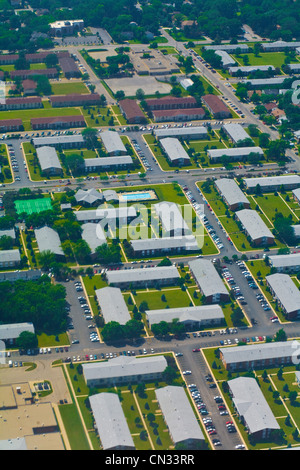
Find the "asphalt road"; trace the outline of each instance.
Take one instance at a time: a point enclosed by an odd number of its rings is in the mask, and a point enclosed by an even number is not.
[[[233,264],[228,266],[236,282],[240,287],[246,303],[243,308],[249,319],[254,318],[256,323],[246,330],[238,329],[234,335],[220,335],[218,330],[214,336],[194,337],[186,338],[180,341],[175,339],[167,342],[152,338],[142,339],[139,344],[130,344],[126,343],[114,345],[90,342],[88,324],[93,322],[86,322],[77,298],[79,294],[75,290],[73,282],[65,283],[67,291],[67,299],[71,307],[70,315],[75,329],[70,330],[70,338],[80,340],[79,344],[73,344],[67,351],[39,356],[42,361],[52,361],[58,356],[63,358],[75,356],[83,358],[87,354],[95,354],[118,353],[122,351],[134,350],[137,355],[144,346],[149,354],[151,348],[156,352],[163,352],[171,350],[175,352],[182,352],[183,356],[177,359],[181,370],[191,370],[192,374],[185,376],[187,383],[196,383],[212,418],[223,445],[219,449],[233,449],[236,444],[241,442],[238,434],[228,434],[225,428],[225,422],[229,419],[220,415],[213,397],[219,394],[216,389],[209,389],[205,376],[208,370],[201,352],[197,353],[192,352],[193,348],[218,347],[222,339],[231,337],[241,339],[246,337],[271,336],[283,325],[271,323],[269,319],[270,313],[263,311],[256,299],[255,292],[249,286],[237,265]],[[219,255],[211,257],[222,258],[226,255],[230,258],[235,254],[240,255],[228,241],[226,235],[218,225],[216,217],[207,208],[202,196],[197,190],[195,183],[213,176],[218,177],[225,174],[224,170],[219,169],[206,171],[200,170],[180,171],[179,173],[162,171],[159,166],[155,164],[152,155],[142,138],[143,131],[128,134],[130,138],[135,138],[151,164],[152,170],[147,172],[147,176],[143,183],[137,175],[129,175],[124,183],[116,179],[111,179],[108,183],[102,182],[99,179],[82,183],[83,187],[111,188],[123,185],[151,184],[176,181],[183,186],[187,185],[197,202],[204,205],[206,216],[225,246]],[[19,170],[16,174],[20,177],[20,181],[6,186],[5,190],[19,189],[23,187],[38,188],[49,191],[58,188],[64,189],[64,183],[53,181],[47,183],[30,181],[24,167],[24,160],[19,144],[27,139],[12,139],[3,143],[10,143],[14,149]],[[277,138],[278,134],[262,124],[250,111],[250,107],[239,102],[232,91],[218,75],[212,73],[200,63],[196,62],[197,68],[234,103],[239,107],[245,116],[245,124],[254,123],[264,132],[268,132],[273,138]],[[298,323],[284,324],[284,329],[290,338],[299,337],[300,328]],[[89,72],[91,79],[91,83],[95,83],[98,91],[102,94],[103,88],[96,76],[89,70],[88,65],[83,62]],[[287,165],[288,169],[299,171],[300,167],[299,158],[290,150],[295,161]],[[175,41],[177,46],[185,56],[189,53],[183,45]],[[274,169],[274,165],[267,165],[263,169],[256,167],[253,172],[261,173],[267,168]],[[245,168],[234,170],[236,174],[245,174]],[[71,188],[76,188],[78,183],[72,180]],[[110,103],[112,98],[105,93]],[[180,261],[189,261],[184,256]],[[262,255],[262,250],[258,250],[257,254]],[[74,47],[74,51],[78,52],[79,48]]]

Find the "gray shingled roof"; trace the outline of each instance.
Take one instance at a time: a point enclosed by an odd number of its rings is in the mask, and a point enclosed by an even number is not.
[[[166,137],[168,138],[161,139],[160,142],[162,146],[164,151],[166,152],[167,156],[170,161],[175,161],[179,159],[188,160],[189,162],[190,158],[186,151],[178,139],[170,137]]]
[[[162,373],[167,366],[167,362],[164,356],[151,356],[140,358],[129,356],[119,356],[104,362],[96,362],[83,364],[83,370],[86,381],[101,379],[113,379],[116,377],[122,377],[130,379],[131,376],[144,375],[154,373]]]
[[[172,279],[180,278],[180,275],[176,267],[172,266],[164,266],[162,267],[155,267],[146,269],[144,268],[139,268],[128,270],[108,271],[106,274],[109,285],[110,284],[124,283],[125,282],[129,283],[153,281],[158,281],[162,279]]]
[[[259,147],[254,146],[252,147],[239,147],[235,148],[215,149],[209,149],[208,152],[209,157],[212,159],[220,158],[220,159],[224,156],[233,157],[231,158],[242,157],[246,157],[253,153],[261,155],[263,155],[263,150]]]
[[[18,323],[6,324],[0,325],[0,340],[3,340],[14,339],[18,338],[21,333],[25,331],[27,332],[35,333],[35,330],[33,324],[28,322],[24,322],[22,323]]]
[[[223,179],[216,180],[215,183],[221,194],[225,199],[230,206],[236,204],[249,204],[249,202],[247,198],[242,191],[238,185],[235,180],[227,178],[221,178]]]
[[[89,399],[92,411],[103,449],[106,450],[122,447],[135,448],[134,443],[125,417],[118,395],[114,393],[101,393],[90,396]]]
[[[154,205],[154,209],[156,214],[159,218],[161,222],[162,227],[166,234],[179,235],[183,234],[188,235],[192,232],[191,231],[183,217],[184,213],[183,208],[172,202],[167,201],[163,201]]]
[[[233,123],[223,124],[223,129],[227,132],[231,139],[236,143],[243,140],[247,139],[251,139],[252,140],[250,136],[244,129],[240,124]]]
[[[106,323],[113,321],[115,321],[124,326],[131,318],[125,301],[121,291],[119,288],[109,287],[105,287],[95,291],[100,309]]]
[[[79,189],[75,195],[75,198],[78,203],[82,203],[81,202],[89,204],[93,204],[98,201],[102,201],[104,199],[103,194],[98,191],[94,188],[90,188],[92,189],[85,190]]]
[[[38,245],[39,251],[41,253],[45,251],[50,251],[56,255],[64,256],[63,250],[61,247],[61,243],[59,235],[56,231],[49,227],[46,226],[41,228],[34,231],[36,240]]]
[[[263,237],[270,238],[274,239],[275,237],[257,212],[255,210],[247,209],[243,209],[235,213],[238,219],[252,240],[256,240]]]
[[[109,130],[101,133],[101,139],[105,147],[106,152],[112,154],[116,154],[126,152],[126,149],[118,133],[114,131],[109,131]]]
[[[220,348],[220,352],[222,353],[224,360],[226,364],[246,362],[257,361],[269,359],[279,358],[290,357],[299,350],[300,344],[294,341],[279,342],[263,343],[241,346],[236,346],[224,348]]]
[[[212,295],[219,294],[229,295],[227,289],[214,266],[210,260],[199,259],[188,262],[191,271],[203,294],[207,297]]]
[[[205,439],[185,391],[181,386],[167,386],[156,390],[155,391],[156,397],[173,440],[175,444],[190,440],[195,440],[204,441]]]
[[[3,263],[16,262],[20,262],[21,258],[20,253],[18,249],[13,249],[11,250],[0,250],[0,262]]]
[[[256,380],[256,379],[248,377],[238,377],[238,378],[228,381],[228,384],[232,394],[232,399],[239,415],[243,417],[248,428],[251,434],[265,430],[280,429],[280,427],[275,418]]]
[[[171,249],[183,248],[187,250],[197,250],[199,249],[196,238],[192,235],[185,236],[166,237],[158,238],[151,238],[145,239],[131,240],[131,245],[134,251],[151,250]]]
[[[97,248],[102,245],[107,243],[106,242],[106,237],[104,232],[103,229],[100,224],[94,223],[87,223],[82,225],[82,239],[85,240],[91,249],[92,254],[95,253],[96,249]]]
[[[295,311],[300,310],[300,291],[294,283],[288,274],[275,273],[266,277],[266,280],[275,294],[275,296],[280,302],[288,314]]]
[[[245,182],[248,188],[255,188],[258,183],[262,187],[260,188],[268,187],[272,186],[277,187],[293,184],[299,184],[300,187],[300,176],[298,175],[286,175],[282,176],[266,177],[244,178],[244,182]]]
[[[148,310],[145,312],[150,325],[157,324],[162,321],[166,321],[167,323],[171,323],[173,319],[178,319],[179,322],[198,322],[216,320],[220,320],[224,319],[224,315],[222,309],[219,305],[203,305],[199,306],[184,307],[163,309],[152,310]]]
[[[271,266],[276,267],[274,268],[289,267],[295,267],[300,266],[300,253],[292,253],[294,254],[278,255],[272,255],[268,256]]]
[[[53,169],[51,168],[62,170],[62,167],[60,162],[56,151],[55,148],[47,146],[43,146],[36,149],[37,155],[41,168],[42,172],[46,170]]]

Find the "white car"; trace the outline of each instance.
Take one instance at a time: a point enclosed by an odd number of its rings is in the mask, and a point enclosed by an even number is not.
[[[181,373],[184,375],[191,375],[192,372],[188,370],[184,371]]]

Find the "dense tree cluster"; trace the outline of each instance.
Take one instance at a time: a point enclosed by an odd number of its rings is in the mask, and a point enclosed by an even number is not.
[[[6,282],[0,283],[0,293],[2,301],[0,307],[0,321],[2,324],[13,323],[32,322],[35,328],[36,332],[44,332],[50,334],[56,334],[66,330],[67,323],[66,300],[66,294],[65,289],[61,284],[53,285],[48,276],[42,276],[38,281],[24,281],[20,280],[14,283]]]

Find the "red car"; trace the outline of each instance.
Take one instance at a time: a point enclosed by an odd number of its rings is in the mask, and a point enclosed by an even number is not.
[[[195,348],[194,350],[193,348],[193,352],[200,352],[200,349],[199,348]]]

